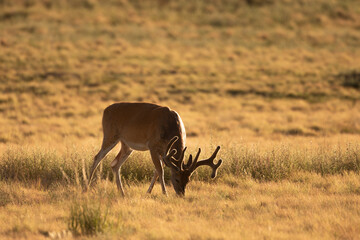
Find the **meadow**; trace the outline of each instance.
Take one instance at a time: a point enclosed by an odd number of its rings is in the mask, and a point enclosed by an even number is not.
[[[145,1],[109,0],[0,0],[0,239],[286,239],[360,239],[360,2],[356,0],[216,0],[180,1],[164,0]],[[185,124],[189,152],[195,153],[198,147],[202,147],[204,157],[212,153],[216,146],[221,146],[218,158],[224,160],[216,179],[210,179],[210,170],[204,167],[197,170],[189,184],[184,198],[176,197],[169,180],[170,172],[166,169],[169,196],[162,195],[160,185],[156,184],[151,195],[146,194],[154,169],[148,152],[135,152],[121,170],[127,196],[123,199],[116,189],[110,166],[119,146],[107,156],[97,174],[97,182],[90,192],[83,193],[85,177],[102,140],[101,119],[103,109],[110,104],[122,101],[146,101],[168,106],[180,114]]]

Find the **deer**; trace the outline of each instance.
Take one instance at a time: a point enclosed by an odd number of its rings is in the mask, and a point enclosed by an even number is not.
[[[120,173],[121,167],[127,160],[133,151],[150,151],[151,158],[155,167],[154,174],[147,192],[150,195],[155,183],[159,179],[163,194],[167,195],[167,192],[164,179],[164,165],[170,168],[171,176],[170,180],[177,195],[181,196],[185,196],[185,188],[190,179],[190,177],[199,166],[206,165],[212,168],[211,178],[215,178],[217,174],[217,170],[222,163],[221,158],[215,165],[214,160],[220,148],[219,145],[209,159],[198,160],[201,151],[200,147],[194,159],[193,160],[191,153],[186,164],[184,162],[186,135],[184,124],[179,114],[168,107],[151,103],[139,102],[121,102],[113,104],[104,109],[102,120],[103,139],[100,151],[95,156],[90,172],[87,189],[90,187],[95,171],[104,157],[119,143],[121,144],[121,150],[110,164],[115,177],[117,187],[122,196],[125,196]]]

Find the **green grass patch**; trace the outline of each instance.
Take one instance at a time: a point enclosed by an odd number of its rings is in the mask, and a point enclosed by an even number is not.
[[[68,221],[68,227],[71,232],[76,235],[95,235],[103,232],[109,227],[108,214],[109,209],[103,209],[104,207],[99,204],[86,202],[79,203],[75,202],[71,207],[70,212],[70,216]]]

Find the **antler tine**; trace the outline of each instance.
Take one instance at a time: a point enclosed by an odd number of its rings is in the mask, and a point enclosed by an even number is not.
[[[192,155],[190,154],[188,162],[185,164],[183,160],[182,165],[182,169],[185,170],[189,168],[192,164]]]
[[[214,160],[217,154],[220,149],[220,146],[218,146],[210,158],[204,160],[198,161],[197,160],[199,156],[200,152],[200,148],[197,155],[193,163],[189,169],[188,170],[189,172],[193,172],[196,168],[203,165],[207,165],[211,167],[213,171],[211,175],[212,178],[215,178],[217,173],[217,169],[219,168],[222,163],[222,162],[221,158],[215,165]]]
[[[171,149],[173,145],[179,138],[178,136],[174,136],[169,142],[166,149],[166,155],[170,149]],[[176,150],[174,149],[175,150],[175,154],[176,154]]]
[[[195,167],[196,164],[198,160],[199,156],[201,152],[201,149],[199,148],[197,153],[194,159],[194,160],[193,162],[192,157],[191,153],[188,161],[186,165],[184,164],[183,170],[184,169],[191,172],[196,169],[190,170],[194,167]]]
[[[173,158],[175,165],[176,165],[180,168],[178,169],[181,169],[185,153],[185,152],[187,148],[186,146],[181,153],[181,156],[180,154],[179,159],[177,159]]]
[[[163,162],[164,162],[166,166],[177,169],[177,170],[179,169],[177,165],[175,164],[173,158],[174,160],[173,156],[176,154],[176,150],[174,149],[173,149],[167,154],[165,154],[167,155],[163,157]]]
[[[177,170],[181,169],[175,164],[176,162],[173,157],[177,152],[177,150],[176,149],[172,149],[169,153],[169,151],[172,147],[174,143],[178,140],[178,136],[174,136],[170,141],[167,146],[165,154],[166,154],[163,158],[164,163],[169,167],[173,168]]]

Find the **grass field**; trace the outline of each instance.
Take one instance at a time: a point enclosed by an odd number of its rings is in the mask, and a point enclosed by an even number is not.
[[[105,0],[0,0],[0,239],[57,239],[61,238],[100,239],[360,239],[360,2],[356,0],[211,0],[186,1],[158,0],[150,1]],[[105,160],[95,186],[90,192],[83,193],[84,176],[100,146],[102,138],[101,119],[103,109],[112,103],[121,101],[147,101],[169,106],[181,115],[187,131],[187,145],[191,153],[201,146],[204,156],[211,154],[217,145],[222,146],[218,156],[224,161],[215,180],[211,180],[209,169],[200,168],[189,183],[185,198],[176,197],[169,180],[170,172],[166,169],[169,197],[162,196],[159,184],[155,185],[152,195],[145,194],[153,173],[153,166],[148,152],[135,152],[122,170],[127,195],[124,199],[117,193],[109,163],[115,156],[118,146]]]

